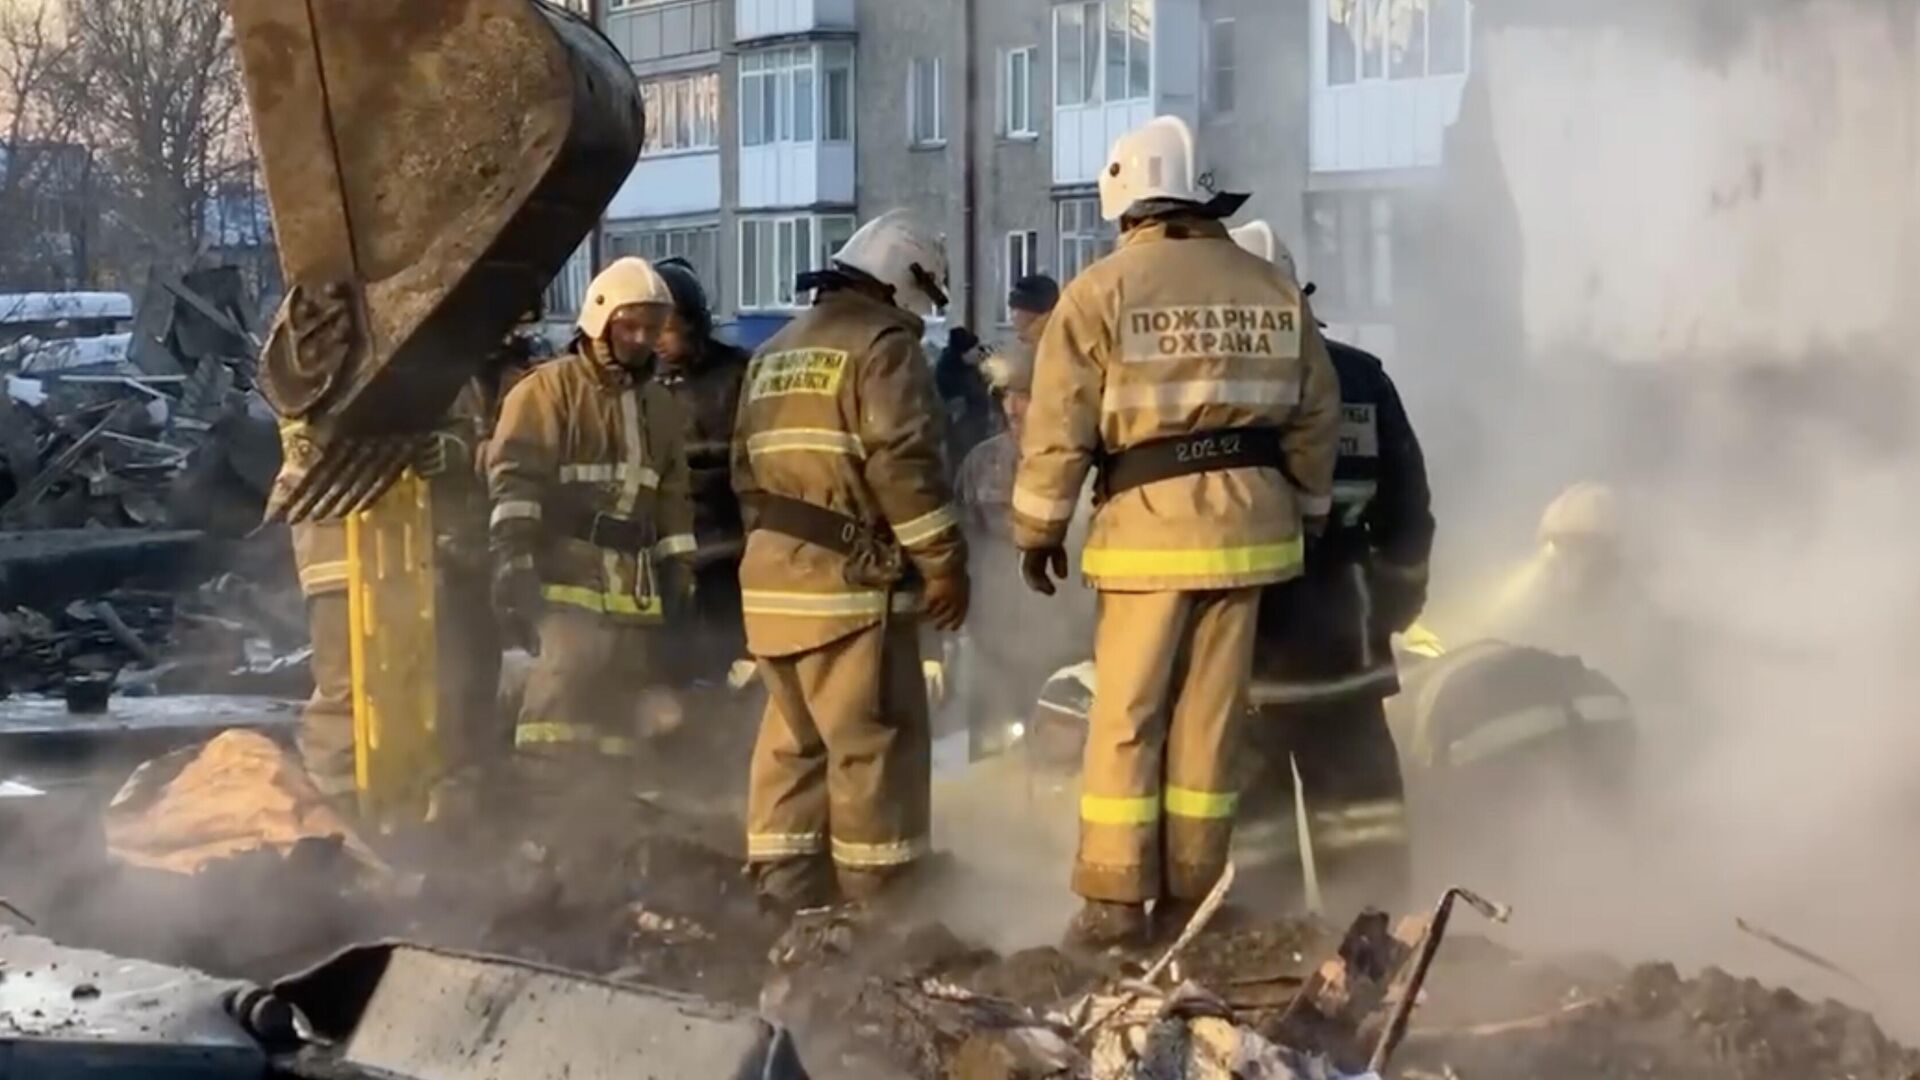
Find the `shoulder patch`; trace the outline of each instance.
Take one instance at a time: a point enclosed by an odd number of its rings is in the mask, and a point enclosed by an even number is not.
[[[826,349],[793,349],[764,354],[755,358],[749,366],[746,379],[748,400],[753,401],[798,394],[837,397],[849,356],[846,351]]]
[[[1197,305],[1126,309],[1122,312],[1121,359],[1125,363],[1242,358],[1264,360],[1298,359],[1301,351],[1300,309],[1296,302],[1285,305]]]

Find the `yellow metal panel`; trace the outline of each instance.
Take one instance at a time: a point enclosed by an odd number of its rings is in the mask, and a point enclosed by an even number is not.
[[[429,792],[441,769],[436,729],[439,699],[436,656],[434,531],[428,485],[410,470],[370,507],[349,516],[347,533],[357,787],[363,812],[375,820],[422,819],[426,812]]]

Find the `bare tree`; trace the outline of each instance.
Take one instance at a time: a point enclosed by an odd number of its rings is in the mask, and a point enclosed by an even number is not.
[[[64,12],[71,54],[72,95],[84,106],[85,140],[98,151],[111,177],[113,256],[132,281],[142,280],[146,266],[183,267],[209,247],[210,201],[236,183],[244,183],[254,169],[230,21],[220,0],[65,0]]]
[[[90,252],[95,215],[92,196],[93,156],[75,137],[81,103],[72,92],[73,49],[53,0],[16,0],[0,6],[0,286],[15,289],[55,288],[87,285],[91,276]]]

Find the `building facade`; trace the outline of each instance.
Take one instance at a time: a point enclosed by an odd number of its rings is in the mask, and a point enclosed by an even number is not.
[[[608,211],[598,247],[602,261],[625,254],[685,257],[701,274],[722,319],[777,318],[803,302],[793,278],[818,266],[863,221],[893,206],[909,207],[944,227],[952,258],[949,319],[992,339],[1007,325],[1007,287],[1024,273],[1047,272],[1064,281],[1111,248],[1116,230],[1100,218],[1095,180],[1113,138],[1157,114],[1181,115],[1196,127],[1201,171],[1216,188],[1253,194],[1246,216],[1266,218],[1295,248],[1327,318],[1350,337],[1391,348],[1399,220],[1439,165],[1442,134],[1457,112],[1469,61],[1467,0],[765,0],[595,0],[590,13],[631,61],[648,104],[649,136],[640,163]],[[568,318],[589,276],[593,245],[586,245],[549,295],[551,316]]]

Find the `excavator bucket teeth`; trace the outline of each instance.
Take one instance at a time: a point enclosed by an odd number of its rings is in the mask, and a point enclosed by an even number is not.
[[[261,387],[282,415],[306,420],[324,455],[360,437],[400,435],[429,429],[573,254],[630,173],[644,138],[639,90],[619,52],[586,21],[539,0],[229,0],[288,292],[264,351]]]

